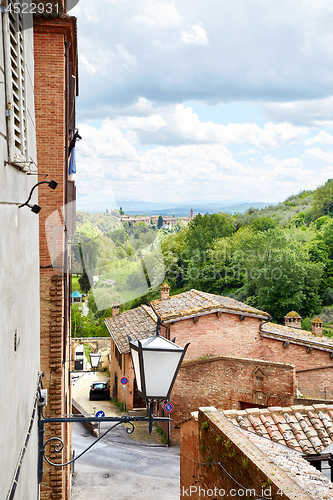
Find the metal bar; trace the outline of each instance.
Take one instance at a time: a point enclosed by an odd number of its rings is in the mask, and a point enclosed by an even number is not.
[[[123,417],[62,417],[44,418],[40,420],[44,423],[50,423],[73,422],[118,422],[123,423],[141,421],[145,421],[149,422],[150,418],[149,417],[131,416],[125,416]],[[172,419],[165,417],[153,417],[157,421],[168,421]]]

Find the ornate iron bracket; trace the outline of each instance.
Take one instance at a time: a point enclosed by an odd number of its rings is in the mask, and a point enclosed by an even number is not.
[[[130,435],[134,430],[133,422],[145,421],[149,423],[149,430],[151,431],[153,422],[159,422],[157,421],[168,422],[172,419],[165,417],[153,417],[153,403],[150,403],[150,415],[147,417],[132,416],[110,417],[64,417],[44,418],[42,412],[42,408],[39,408],[38,435],[38,483],[40,484],[43,479],[43,459],[52,466],[59,467],[64,467],[74,462],[84,454],[103,438],[107,434],[112,430],[121,424],[128,424],[126,431]],[[45,424],[52,423],[71,423],[73,422],[95,422],[104,423],[109,422],[114,424],[80,454],[68,462],[59,464],[51,461],[46,457],[46,446],[50,443],[54,443],[53,448],[54,452],[61,453],[64,447],[63,441],[58,437],[52,437],[44,443]]]

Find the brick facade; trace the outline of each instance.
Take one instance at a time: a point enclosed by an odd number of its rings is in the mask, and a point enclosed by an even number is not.
[[[42,208],[39,216],[40,228],[40,287],[41,309],[41,369],[45,374],[42,386],[48,390],[48,404],[44,411],[45,417],[66,415],[71,413],[71,397],[68,373],[70,369],[70,270],[68,262],[70,237],[67,226],[66,213],[63,208],[68,201],[67,185],[68,181],[68,168],[67,147],[69,139],[68,126],[70,111],[67,76],[72,78],[71,74],[76,72],[76,19],[68,16],[34,18],[35,95],[37,142],[37,157],[40,180],[44,180],[44,176],[48,174],[47,181],[53,179],[59,184],[54,192],[44,185],[39,191],[39,204]],[[58,468],[50,466],[44,460],[44,473],[40,496],[41,500],[68,500],[70,496],[70,467]],[[47,424],[45,428],[45,441],[50,437],[59,437],[64,443],[63,453],[55,453],[48,450],[47,455],[52,461],[60,463],[71,459],[71,433],[69,424]],[[49,224],[46,231],[47,218],[55,214],[54,223]],[[50,241],[54,254],[50,253]],[[52,233],[54,225],[56,230]]]
[[[215,358],[184,362],[177,377],[172,394],[172,401],[176,407],[172,415],[173,425],[178,427],[180,422],[200,406],[212,405],[220,409],[240,408],[247,406],[274,406],[278,405],[285,406],[292,404],[295,393],[296,376],[294,366],[281,363],[276,363],[223,356]],[[173,434],[173,440],[178,442],[178,431]]]

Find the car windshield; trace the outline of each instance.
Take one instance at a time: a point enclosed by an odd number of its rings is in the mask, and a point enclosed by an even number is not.
[[[106,386],[106,384],[104,383],[94,383],[93,386],[94,389],[100,390],[105,388]]]

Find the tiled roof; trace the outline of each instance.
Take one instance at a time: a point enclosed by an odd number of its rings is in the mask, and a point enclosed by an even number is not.
[[[333,350],[333,339],[328,338],[324,336],[322,337],[316,336],[308,331],[290,327],[267,322],[261,326],[261,334],[267,334],[272,337],[279,338],[279,337],[286,340],[308,344],[314,347],[324,347],[329,348]]]
[[[174,321],[214,311],[229,311],[236,314],[253,315],[262,319],[270,319],[269,314],[228,297],[224,297],[203,292],[192,289],[191,291],[182,293],[163,300],[156,300],[151,303],[159,316],[160,315],[163,322]],[[133,340],[137,340],[156,334],[156,316],[152,309],[146,305],[142,305],[141,307],[125,312],[113,318],[106,318],[105,323],[120,352],[124,354],[129,353],[129,347],[127,335],[130,335]]]
[[[300,405],[282,408],[283,407],[254,408],[243,410],[221,410],[221,413],[225,415],[233,424],[246,430],[269,439],[307,455],[316,454],[320,454],[333,440],[333,405],[323,405],[303,406]]]
[[[302,458],[298,452],[279,445],[279,444],[256,435],[243,431],[250,441],[262,451],[266,455],[269,462],[276,465],[282,470],[287,473],[290,478],[295,481],[302,490],[310,494],[311,498],[315,498],[316,500],[329,499],[333,498],[333,483],[328,479],[319,471],[312,466],[306,459]]]
[[[200,315],[200,313],[208,312],[211,310],[229,310],[234,313],[255,315],[266,320],[270,318],[269,314],[228,297],[224,297],[191,289],[191,291],[182,293],[171,297],[165,300],[156,300],[152,302],[153,306],[164,322],[182,318],[187,316]]]
[[[156,322],[148,315],[143,307],[139,307],[125,312],[112,318],[108,318],[104,321],[107,327],[120,352],[124,354],[128,353],[130,351],[129,346],[128,336],[129,334],[132,340],[139,340],[143,338],[153,336],[156,332]]]

